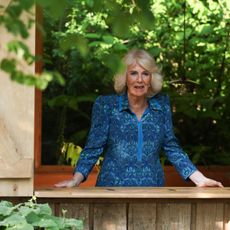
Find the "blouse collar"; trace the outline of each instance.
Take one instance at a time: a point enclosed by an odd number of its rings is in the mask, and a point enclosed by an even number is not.
[[[119,112],[129,109],[129,105],[127,93],[125,93],[119,96]],[[161,105],[158,101],[156,97],[157,96],[152,96],[154,97],[148,98],[149,109],[150,108],[152,110],[162,110],[162,106]]]

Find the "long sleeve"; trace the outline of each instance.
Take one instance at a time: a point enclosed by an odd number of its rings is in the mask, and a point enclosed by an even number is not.
[[[164,101],[165,107],[165,123],[163,149],[165,153],[166,156],[174,166],[180,175],[186,180],[187,180],[190,175],[195,171],[197,170],[193,163],[190,160],[187,155],[181,148],[178,144],[177,140],[174,133],[173,128],[172,116],[170,104],[168,96],[166,96]]]
[[[75,168],[74,173],[79,172],[83,174],[84,178],[85,179],[86,179],[88,175],[102,153],[107,142],[109,126],[109,105],[106,101],[106,97],[100,96],[96,99],[96,100],[93,106],[92,113],[91,123],[91,127],[88,135],[86,144],[82,152]]]

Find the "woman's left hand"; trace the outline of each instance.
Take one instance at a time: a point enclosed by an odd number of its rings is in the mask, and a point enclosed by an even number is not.
[[[207,179],[201,182],[196,185],[198,187],[224,187],[221,182],[216,181],[212,179],[206,178]]]
[[[216,181],[212,179],[205,177],[201,172],[197,170],[197,171],[194,172],[189,178],[195,183],[197,187],[224,187],[221,182]]]

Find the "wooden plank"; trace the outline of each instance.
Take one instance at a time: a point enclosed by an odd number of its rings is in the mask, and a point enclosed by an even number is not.
[[[0,167],[1,171],[0,174],[0,178],[29,178],[33,177],[33,171],[34,173],[33,166],[33,160],[31,159],[22,159],[17,162],[14,164],[8,164],[4,162],[4,161],[0,159]]]
[[[116,204],[109,203],[105,204],[95,204],[94,207],[94,217],[93,222],[94,230],[127,230],[126,225],[127,227],[126,208],[126,204]]]
[[[60,198],[64,197],[75,198],[144,198],[142,199],[149,198],[163,199],[165,198],[188,199],[213,199],[230,198],[230,187],[220,188],[208,188],[186,187],[176,187],[170,188],[164,187],[158,188],[140,187],[136,188],[122,187],[96,187],[86,188],[82,187],[66,188],[59,188],[49,187],[47,188],[39,189],[35,191],[35,195],[39,197],[47,197]]]
[[[32,178],[28,178],[26,179],[0,179],[0,198],[1,196],[14,197],[18,196],[27,197],[31,197],[31,196],[33,193],[33,180]]]
[[[174,230],[181,230],[190,229],[191,221],[191,204],[189,203],[158,203],[157,206],[157,214],[156,230],[169,230],[167,229]]]
[[[132,203],[129,205],[128,214],[128,229],[131,230],[155,230],[156,228],[156,203]]]
[[[14,136],[14,131],[12,134],[6,127],[7,120],[4,121],[0,116],[0,170],[1,168],[0,178],[28,178],[32,177],[33,173],[33,160],[31,159],[27,159],[23,158],[23,153],[18,150],[19,149],[17,144],[16,143],[17,141]]]
[[[206,229],[211,230],[220,230],[224,229],[224,204],[222,203],[210,203],[204,202],[206,203],[197,203],[196,214],[196,230],[202,230]]]
[[[230,230],[230,203],[228,202],[229,203],[225,203],[224,206],[224,230]]]
[[[33,195],[33,170],[34,148],[34,87],[29,87],[12,81],[6,73],[0,70],[0,151],[0,194],[3,196],[29,196]],[[5,57],[12,58],[17,56],[7,51],[7,43],[16,38],[11,34],[2,26],[0,28],[0,36],[1,46],[0,59]],[[35,54],[35,25],[33,25],[29,32],[30,36],[24,41],[28,46],[32,54]],[[34,73],[35,65],[27,65],[29,64],[18,57],[19,64],[17,68],[29,74]],[[20,18],[26,22],[29,16],[31,19],[31,14],[29,15],[25,13]],[[4,0],[0,2],[6,7],[9,3],[9,0]],[[10,178],[17,178],[15,177],[28,178],[26,179],[20,179],[16,180]],[[30,11],[35,13],[34,9]]]
[[[58,211],[57,215],[59,216],[63,216],[63,211],[66,212],[64,216],[68,218],[73,218],[80,219],[83,221],[84,225],[84,230],[89,230],[89,204],[73,203],[60,203],[60,205],[58,207]]]

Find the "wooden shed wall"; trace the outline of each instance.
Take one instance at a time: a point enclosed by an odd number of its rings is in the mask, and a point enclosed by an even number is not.
[[[230,201],[222,200],[193,200],[163,199],[157,200],[147,199],[143,200],[111,199],[107,200],[103,199],[90,200],[82,199],[48,199],[50,200],[39,199],[40,202],[49,202],[55,213],[57,215],[61,216],[63,208],[67,210],[66,217],[70,217],[82,219],[84,222],[84,230],[230,230]]]
[[[0,148],[0,196],[6,195],[11,196],[28,196],[33,194],[34,148],[34,89],[35,88],[21,85],[12,81],[8,75],[4,72],[0,70]],[[6,46],[8,42],[16,38],[7,32],[5,28],[1,25],[0,30],[0,36],[1,46],[0,59],[6,57],[10,58],[15,57],[7,52],[7,48]],[[33,55],[35,52],[35,27],[32,27],[30,31],[30,37],[24,41],[30,49]],[[21,69],[27,73],[34,73],[35,64],[29,65],[19,59]],[[3,0],[0,4],[6,7],[11,2],[7,0]],[[4,14],[4,8],[1,8],[1,14]],[[23,15],[25,21],[28,15]]]
[[[76,188],[46,188],[35,191],[37,197],[39,202],[48,202],[56,215],[61,216],[63,208],[67,210],[66,216],[84,220],[84,230],[230,230],[230,188],[206,188],[186,187],[140,188],[129,188],[115,187],[107,188],[99,187],[89,188]]]

